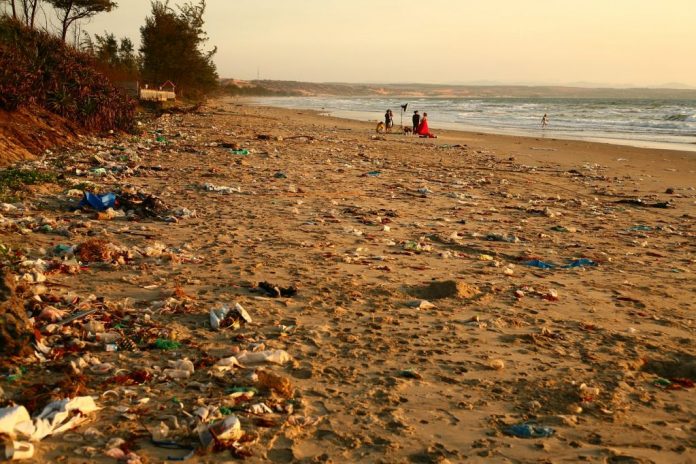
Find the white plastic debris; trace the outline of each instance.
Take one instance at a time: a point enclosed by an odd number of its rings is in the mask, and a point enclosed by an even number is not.
[[[235,303],[235,310],[237,313],[241,318],[243,320],[247,323],[251,323],[252,322],[252,318],[251,317],[248,313],[239,303]]]
[[[268,407],[265,403],[258,403],[254,404],[249,407],[249,412],[256,415],[268,414],[272,414],[273,410]]]
[[[237,440],[242,437],[244,433],[241,428],[241,424],[238,418],[234,415],[231,415],[222,420],[202,429],[199,433],[199,438],[204,448],[206,448],[212,444],[215,439],[226,441],[232,441]]]
[[[32,458],[34,454],[34,445],[28,442],[9,440],[1,445],[0,452],[0,461],[5,460],[23,460]]]
[[[233,369],[236,367],[242,367],[241,363],[237,359],[236,357],[232,356],[231,357],[223,358],[218,361],[212,368],[218,371],[225,372]]]
[[[225,306],[221,306],[223,307],[215,309],[210,309],[210,313],[209,315],[211,328],[214,330],[219,330],[221,326],[221,322],[225,319],[229,311],[229,307]]]
[[[252,322],[252,318],[249,314],[239,303],[235,303],[234,308],[230,309],[226,304],[219,308],[211,309],[209,315],[211,327],[214,330],[220,330],[222,323],[228,316],[235,317],[239,320],[248,323]]]
[[[33,421],[25,407],[19,406],[0,409],[0,434],[8,435],[11,439],[20,438],[27,438],[33,441],[38,441],[50,435],[61,433],[76,427],[88,420],[87,414],[100,410],[91,397],[85,396],[51,402],[44,409]],[[33,446],[27,446],[23,443],[17,442],[12,444],[12,459],[22,459],[33,456]],[[5,450],[6,458],[10,459],[7,455],[9,449],[6,444]]]
[[[436,307],[434,304],[426,300],[415,300],[417,301],[412,301],[408,303],[408,306],[418,309],[431,309]]]
[[[266,350],[265,351],[253,352],[244,352],[237,356],[237,360],[243,364],[252,364],[265,363],[282,364],[289,362],[292,358],[285,350]]]
[[[208,191],[212,191],[224,194],[241,193],[241,187],[217,186],[211,183],[206,183],[202,185],[204,190]]]
[[[185,359],[173,361],[168,361],[170,368],[163,371],[164,375],[169,378],[174,379],[186,379],[190,377],[195,371],[193,363],[187,358],[183,358]]]
[[[28,412],[24,406],[18,406],[14,407],[9,407],[0,409],[0,434],[7,435],[12,438],[16,438],[16,427],[20,424],[27,422],[31,423],[31,419]]]
[[[56,401],[49,403],[34,421],[36,429],[35,433],[31,435],[31,439],[35,441],[43,438],[46,436],[63,432],[76,427],[88,420],[86,415],[100,409],[95,403],[92,397],[88,396],[72,398]]]

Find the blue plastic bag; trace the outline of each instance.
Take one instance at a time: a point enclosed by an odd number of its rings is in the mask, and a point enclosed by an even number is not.
[[[589,259],[585,258],[581,258],[573,261],[567,265],[562,267],[567,269],[579,267],[592,266],[597,266],[597,263]]]
[[[116,197],[114,193],[108,193],[100,196],[89,192],[84,192],[84,197],[78,205],[78,208],[89,206],[98,211],[103,211],[109,208],[115,207]]]
[[[524,263],[525,265],[542,269],[552,269],[556,267],[554,264],[549,263],[538,260],[534,260],[528,261]]]

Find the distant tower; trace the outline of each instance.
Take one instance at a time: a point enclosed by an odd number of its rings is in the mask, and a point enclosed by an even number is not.
[[[260,67],[257,67],[257,80],[260,80]]]

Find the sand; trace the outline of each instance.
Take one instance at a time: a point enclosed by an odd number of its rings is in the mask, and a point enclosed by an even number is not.
[[[86,370],[81,393],[95,395],[102,409],[90,424],[38,444],[39,459],[64,462],[115,462],[104,456],[108,439],[121,436],[144,461],[161,462],[171,452],[151,445],[149,432],[163,422],[169,427],[168,441],[193,442],[187,423],[197,406],[234,406],[229,387],[254,384],[254,364],[222,373],[212,373],[212,363],[246,349],[283,349],[294,359],[286,364],[265,366],[275,386],[236,406],[242,429],[255,438],[247,462],[379,462],[383,463],[504,462],[696,463],[696,401],[693,389],[675,387],[681,379],[696,380],[694,331],[696,182],[695,154],[573,141],[440,131],[431,123],[439,138],[427,140],[400,134],[375,134],[373,124],[331,118],[310,112],[257,107],[232,99],[211,102],[202,113],[161,117],[146,128],[160,130],[167,143],[152,142],[156,134],[146,132],[141,139],[86,140],[66,165],[95,167],[136,151],[143,165],[159,167],[133,177],[93,178],[103,192],[128,183],[160,196],[166,203],[195,210],[197,217],[167,223],[153,219],[96,221],[94,213],[68,214],[63,190],[41,194],[31,201],[39,214],[73,227],[69,238],[52,234],[3,232],[1,240],[39,252],[61,243],[78,244],[93,236],[127,247],[145,247],[159,241],[168,247],[161,257],[138,257],[126,265],[95,264],[76,275],[53,274],[51,291],[104,297],[111,309],[128,297],[125,326],[142,324],[162,338],[179,340],[183,347],[168,352],[142,344],[140,351],[105,352],[101,344],[30,369],[22,383],[2,385],[7,396],[21,399],[21,387],[65,375],[67,363],[88,351],[114,367],[107,375]],[[242,304],[254,321],[239,328],[210,329],[208,311],[220,304]],[[504,433],[508,426],[528,422],[554,429],[549,438],[517,438]],[[190,358],[197,367],[190,379],[166,380],[167,361]],[[149,369],[154,377],[142,385],[120,386],[106,379],[136,369]],[[275,298],[252,290],[260,281],[297,288],[297,295]],[[187,463],[234,461],[230,451],[192,457]],[[261,401],[272,407],[274,414],[249,414],[247,406]],[[236,143],[250,154],[233,155],[219,143]],[[232,188],[228,194],[201,189],[205,183]],[[556,265],[552,270],[525,265],[533,259]],[[562,267],[583,258],[595,265]],[[650,207],[667,201],[669,208]]]

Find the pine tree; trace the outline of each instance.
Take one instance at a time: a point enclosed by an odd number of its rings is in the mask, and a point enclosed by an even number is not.
[[[78,21],[92,17],[101,12],[108,12],[117,7],[117,3],[111,0],[46,0],[56,9],[61,26],[61,39],[65,42],[70,27]]]
[[[206,6],[205,0],[201,0],[198,4],[188,3],[180,7],[178,12],[170,7],[168,1],[152,1],[152,15],[146,18],[146,23],[141,29],[141,74],[144,81],[156,86],[169,80],[175,83],[178,94],[193,98],[197,98],[216,88],[218,84],[218,75],[212,59],[217,49],[205,52],[201,47],[208,39],[203,27],[204,23],[203,18]]]

